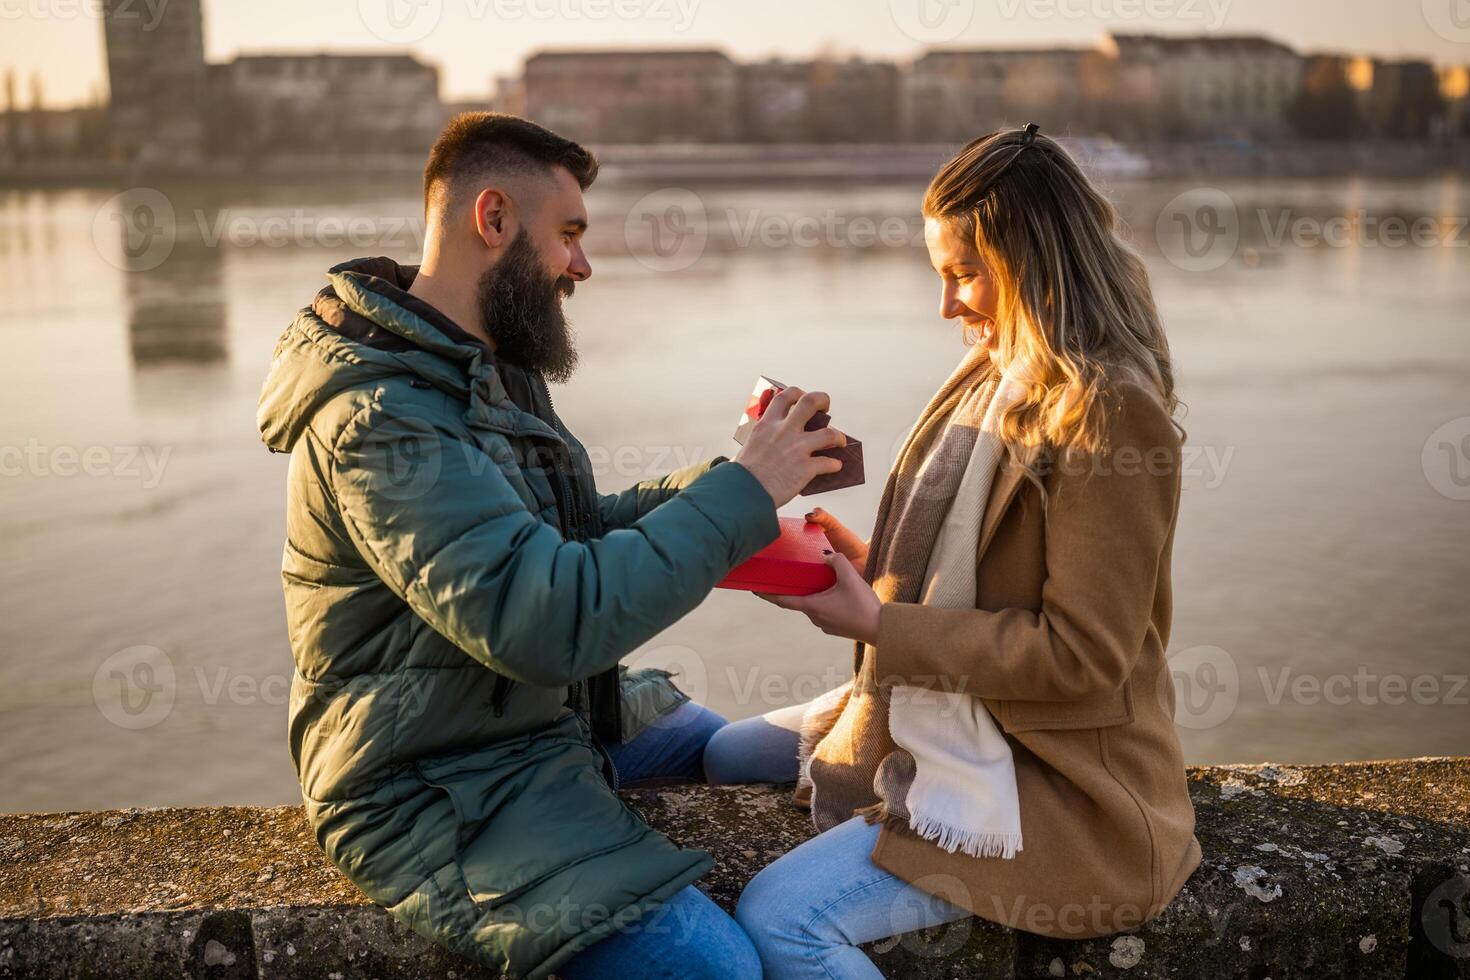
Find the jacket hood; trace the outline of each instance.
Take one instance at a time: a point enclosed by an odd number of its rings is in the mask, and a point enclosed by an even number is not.
[[[328,270],[329,282],[298,315],[278,339],[258,403],[257,422],[264,442],[272,451],[289,453],[317,410],[341,391],[401,375],[413,375],[450,394],[467,400],[474,389],[493,414],[495,407],[518,414],[508,400],[490,349],[433,307],[406,291],[419,270],[417,265],[402,265],[385,256],[350,260]]]

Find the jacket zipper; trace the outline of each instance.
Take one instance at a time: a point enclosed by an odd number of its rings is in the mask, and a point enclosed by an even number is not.
[[[505,704],[510,689],[514,682],[504,674],[498,674],[494,682],[491,695],[491,705],[494,715],[498,718],[503,716],[505,711]]]
[[[585,514],[563,467],[561,457],[558,455],[553,458],[553,469],[560,488],[565,513],[559,514],[563,528],[563,535],[570,539],[582,540],[585,529]],[[538,372],[536,376],[550,413],[553,426],[562,439],[569,455],[570,451],[569,433],[564,429],[555,410],[549,387],[544,377]]]
[[[564,474],[559,455],[553,454],[552,467],[560,492],[559,497],[564,506],[558,508],[558,518],[564,538],[570,539],[577,534],[577,522],[573,521],[569,512],[576,504],[572,487]],[[504,716],[505,705],[514,681],[503,675],[498,675],[494,683],[491,695],[491,706],[495,717]],[[565,440],[567,434],[561,426],[552,402],[549,387],[542,376],[538,372],[537,377],[551,414],[554,426],[560,436]],[[580,687],[583,682],[578,682],[573,691],[574,711],[580,711],[578,706],[582,700]]]
[[[559,492],[559,508],[558,517],[563,537],[568,540],[581,540],[578,530],[578,521],[574,519],[573,512],[580,509],[574,489],[563,468],[560,454],[553,454],[552,468]],[[587,695],[585,680],[579,680],[572,685],[570,699],[573,710],[584,719],[590,732],[590,720],[584,716],[591,700]],[[555,410],[549,387],[543,375],[537,372],[536,377],[551,416],[552,425],[565,441],[566,435]]]
[[[561,499],[564,505],[558,515],[563,525],[563,536],[569,540],[585,540],[591,516],[583,510],[581,499],[563,468],[561,455],[553,456],[553,470],[562,492]],[[573,710],[581,720],[589,736],[589,740],[603,761],[604,777],[613,789],[617,789],[620,779],[615,764],[597,736],[591,715],[592,707],[589,679],[582,679],[573,684],[570,698]],[[561,437],[569,460],[571,455],[571,439],[555,410],[549,387],[543,375],[537,372],[536,377],[547,405],[553,427]]]

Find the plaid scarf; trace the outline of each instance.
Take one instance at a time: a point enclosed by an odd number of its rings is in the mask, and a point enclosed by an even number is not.
[[[985,349],[972,348],[926,406],[908,436],[889,475],[880,501],[864,575],[883,602],[921,602],[931,557],[950,508],[975,451],[980,422],[1001,380]],[[821,832],[861,812],[871,820],[889,815],[907,817],[907,796],[916,772],[915,757],[896,743],[890,731],[890,696],[903,688],[880,687],[866,645],[859,643],[855,650],[855,676],[849,683],[814,701],[805,716],[799,745],[800,769],[798,800],[810,796],[814,824]],[[937,837],[942,846],[966,843],[964,835],[945,834],[942,829],[926,836]],[[937,825],[921,817],[918,822],[935,832]],[[972,708],[985,709],[969,697]]]

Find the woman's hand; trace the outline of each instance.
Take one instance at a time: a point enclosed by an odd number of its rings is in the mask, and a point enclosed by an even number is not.
[[[759,597],[781,607],[804,613],[822,632],[871,644],[876,644],[882,603],[873,590],[847,558],[840,554],[828,553],[825,558],[837,575],[837,582],[827,590],[807,596],[785,596],[756,593]]]
[[[864,574],[868,551],[868,542],[860,538],[850,529],[834,516],[817,506],[805,515],[806,521],[821,526],[833,548],[848,559],[860,575]]]

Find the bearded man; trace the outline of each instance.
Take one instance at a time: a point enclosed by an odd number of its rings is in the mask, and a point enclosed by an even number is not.
[[[426,240],[421,267],[377,256],[343,263],[279,339],[257,417],[265,444],[290,456],[283,580],[294,659],[288,738],[309,821],[325,853],[372,901],[438,944],[517,977],[758,977],[760,961],[738,925],[692,886],[713,861],[654,832],[615,795],[620,780],[699,776],[703,743],[724,720],[688,700],[662,672],[620,670],[619,660],[695,607],[727,572],[779,536],[776,508],[838,462],[812,453],[843,441],[831,428],[803,431],[827,396],[786,389],[732,461],[720,457],[612,495],[596,492],[587,453],[553,410],[546,382],[571,378],[577,354],[561,303],[592,271],[581,242],[589,221],[582,193],[594,180],[598,163],[584,148],[524,119],[473,112],[452,119],[431,150],[424,177]]]

